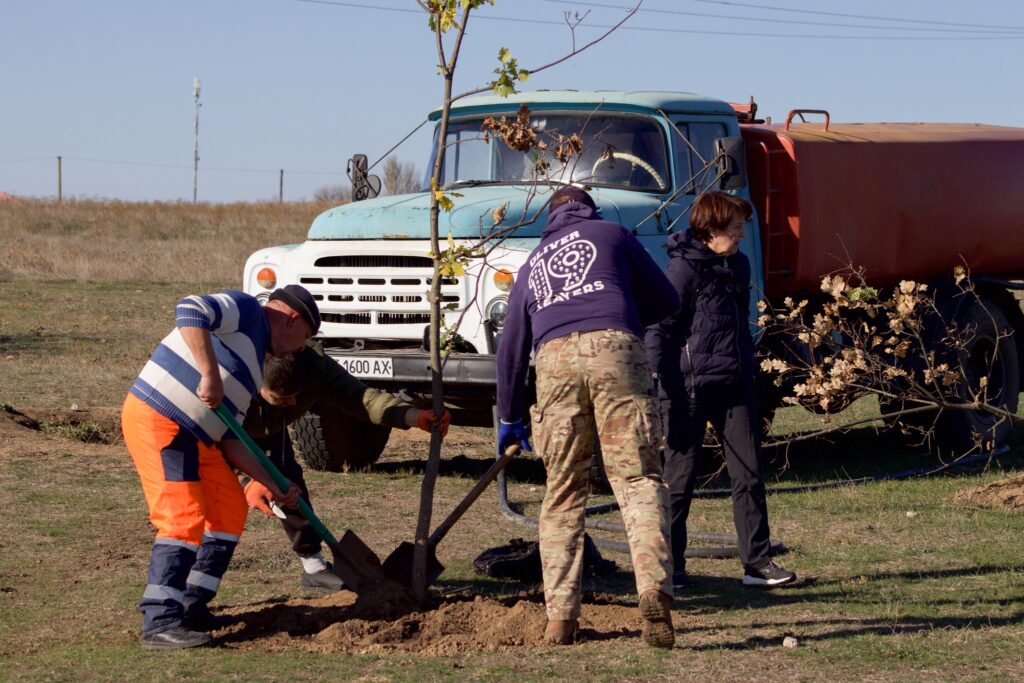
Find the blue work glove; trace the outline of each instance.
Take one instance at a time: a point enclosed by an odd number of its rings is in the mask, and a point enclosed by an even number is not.
[[[523,451],[533,452],[529,441],[530,433],[529,426],[520,420],[512,422],[506,422],[503,420],[499,420],[498,437],[498,448],[499,452],[504,453],[507,447],[518,442]]]

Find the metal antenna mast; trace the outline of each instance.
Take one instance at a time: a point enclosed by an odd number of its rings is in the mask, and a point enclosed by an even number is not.
[[[194,77],[195,122],[194,125],[194,135],[195,139],[194,146],[193,188],[193,203],[197,203],[197,181],[199,154],[199,114],[201,105],[200,100],[200,81],[198,77]]]

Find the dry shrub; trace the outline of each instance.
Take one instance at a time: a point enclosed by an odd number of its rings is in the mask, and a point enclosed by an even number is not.
[[[45,280],[96,281],[211,282],[240,284],[244,263],[249,254],[262,247],[303,241],[313,218],[332,205],[321,203],[277,203],[195,204],[180,202],[134,203],[104,200],[75,200],[59,203],[43,200],[18,200],[0,203],[0,277]]]

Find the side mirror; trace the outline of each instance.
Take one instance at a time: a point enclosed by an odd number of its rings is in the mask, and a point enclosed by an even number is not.
[[[352,185],[352,201],[360,201],[365,199],[377,197],[381,190],[381,180],[377,175],[368,175],[368,161],[365,154],[356,154],[348,161],[346,171]]]
[[[718,186],[720,190],[734,190],[746,187],[746,166],[744,141],[741,136],[717,138],[714,143],[719,177]]]

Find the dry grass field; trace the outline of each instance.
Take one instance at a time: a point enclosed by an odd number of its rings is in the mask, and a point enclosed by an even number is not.
[[[170,328],[175,300],[185,294],[238,286],[243,260],[255,247],[300,240],[319,206],[153,204],[0,202],[0,489],[5,492],[0,528],[0,679],[72,681],[343,680],[379,681],[474,680],[962,681],[1024,680],[1024,521],[1019,508],[981,507],[960,494],[1024,468],[1024,434],[1016,434],[1010,452],[985,466],[961,469],[940,477],[769,496],[772,532],[789,549],[781,560],[800,574],[799,584],[781,591],[743,590],[736,559],[695,559],[689,565],[696,586],[674,602],[677,647],[667,652],[641,648],[627,556],[605,553],[622,567],[613,576],[585,581],[584,642],[570,648],[544,647],[534,636],[540,613],[538,586],[492,580],[474,573],[471,560],[484,548],[536,533],[503,518],[488,490],[438,549],[447,571],[435,585],[452,613],[477,607],[496,622],[469,634],[428,632],[429,614],[396,624],[399,634],[349,618],[351,597],[322,597],[299,588],[298,565],[275,521],[253,514],[214,608],[235,622],[216,633],[214,647],[179,653],[141,653],[137,604],[153,539],[138,481],[117,431],[119,402],[158,339]],[[337,532],[350,526],[382,556],[413,534],[426,442],[422,433],[397,434],[379,464],[366,473],[306,473],[318,513]],[[770,483],[790,485],[934,464],[932,457],[895,437],[866,428],[829,440],[811,440],[770,456]],[[491,447],[487,431],[453,428],[444,449],[435,510],[449,511],[488,464]],[[542,465],[533,457],[512,462],[510,498],[524,515],[536,515],[544,490]],[[732,534],[731,510],[725,499],[697,499],[690,518],[693,531]],[[797,408],[779,413],[786,430],[805,430],[815,423]],[[532,628],[518,641],[497,627]]]
[[[330,205],[309,203],[201,204],[155,202],[151,203],[75,200],[58,203],[40,200],[17,200],[0,203],[0,234],[3,240],[0,256],[0,277],[50,281],[161,282],[239,286],[245,258],[259,247],[302,241],[313,218]]]

